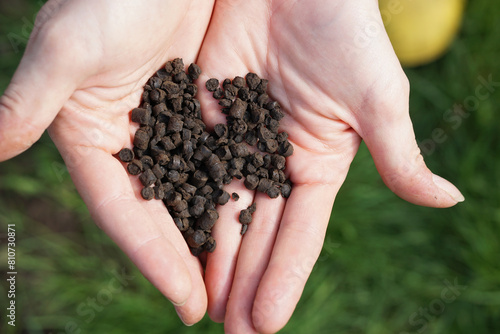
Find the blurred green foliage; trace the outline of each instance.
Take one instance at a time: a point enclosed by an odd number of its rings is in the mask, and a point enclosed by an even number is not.
[[[427,163],[434,172],[454,181],[465,195],[466,201],[453,208],[440,210],[414,206],[399,199],[384,186],[364,145],[360,149],[345,184],[338,195],[323,251],[293,317],[281,333],[491,333],[500,331],[500,208],[500,158],[499,145],[500,123],[495,119],[500,101],[498,84],[487,99],[479,99],[475,92],[482,78],[500,82],[498,63],[500,28],[500,6],[486,0],[469,1],[461,32],[448,53],[438,61],[425,67],[407,70],[411,85],[411,111],[417,137],[422,146]],[[6,280],[0,285],[1,333],[72,333],[79,329],[84,333],[223,333],[223,325],[210,322],[208,317],[193,327],[184,327],[170,304],[138,271],[113,243],[94,225],[84,204],[77,193],[58,153],[48,136],[44,135],[28,152],[0,165],[0,269],[6,273],[6,224],[15,222],[17,231],[17,328],[5,324]],[[40,5],[41,1],[24,0],[14,2],[0,1],[0,92],[5,89],[22,55],[22,50],[16,52],[9,39],[9,32],[22,38]],[[110,287],[122,273],[127,277],[119,290],[111,292]],[[455,111],[463,104],[470,107],[466,117]],[[93,298],[101,302],[93,312],[89,304]],[[448,284],[466,286],[451,293]],[[436,128],[441,133],[439,143],[432,139]]]

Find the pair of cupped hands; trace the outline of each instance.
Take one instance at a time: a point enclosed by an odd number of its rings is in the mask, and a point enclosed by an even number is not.
[[[321,249],[334,200],[362,139],[366,142],[381,176],[389,188],[402,198],[416,204],[437,207],[449,207],[464,199],[451,183],[431,173],[424,162],[416,142],[408,110],[409,85],[383,27],[376,1],[196,0],[186,1],[164,0],[50,0],[40,11],[22,61],[0,101],[0,161],[8,159],[28,149],[47,129],[64,160],[76,186],[96,222],[123,250],[144,274],[173,304],[184,324],[195,324],[207,312],[214,321],[224,322],[227,333],[273,333],[283,327],[290,318]],[[223,79],[254,72],[269,80],[270,95],[280,103],[286,115],[280,131],[287,131],[295,150],[287,162],[287,174],[294,185],[290,198],[269,199],[266,195],[247,190],[240,181],[234,180],[226,190],[240,194],[239,202],[231,201],[219,209],[220,217],[212,232],[218,247],[201,262],[191,254],[181,234],[161,201],[145,201],[140,196],[140,182],[127,174],[125,168],[114,156],[122,147],[130,147],[136,127],[130,123],[129,111],[139,104],[144,83],[167,61],[182,56],[186,65],[195,61],[204,72],[198,80],[203,119],[210,126],[225,121],[216,102],[203,85],[209,77]],[[248,231],[242,238],[237,213],[255,201],[258,207]]]

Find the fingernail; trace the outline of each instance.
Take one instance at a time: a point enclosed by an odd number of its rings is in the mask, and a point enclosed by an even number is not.
[[[432,178],[434,183],[441,189],[447,193],[457,202],[463,202],[465,199],[463,195],[461,193],[453,184],[441,177],[433,174]]]
[[[177,303],[169,299],[168,299],[173,305],[177,307],[185,305],[187,301],[187,299],[184,301],[180,303]]]
[[[177,314],[180,319],[183,323],[184,325],[189,327],[193,325],[194,324],[189,324],[185,322],[181,313],[176,307],[175,309]]]

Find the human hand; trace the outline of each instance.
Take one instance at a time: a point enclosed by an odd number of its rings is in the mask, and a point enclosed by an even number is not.
[[[9,86],[0,100],[0,161],[8,159],[22,152],[38,139],[46,128],[65,161],[74,182],[97,224],[121,247],[149,280],[173,303],[184,322],[192,324],[201,319],[206,311],[207,300],[201,265],[192,255],[163,204],[159,201],[145,202],[139,195],[140,183],[137,178],[129,178],[121,163],[113,157],[122,147],[131,146],[131,137],[135,131],[129,120],[129,111],[138,105],[146,80],[169,59],[181,54],[188,63],[196,59],[212,13],[213,1],[149,1],[131,0],[127,1],[70,0],[66,1],[49,1],[40,12],[24,56]]]
[[[294,185],[290,199],[271,199],[247,189],[241,183],[233,182],[228,192],[236,191],[240,196],[239,202],[231,202],[220,209],[220,217],[212,232],[218,244],[214,253],[208,255],[205,279],[209,302],[208,311],[213,321],[224,321],[227,333],[274,333],[285,325],[297,304],[307,279],[321,250],[334,199],[346,176],[361,140],[366,142],[381,176],[389,188],[402,198],[416,204],[437,207],[449,207],[464,199],[451,183],[431,173],[425,165],[416,142],[408,110],[409,86],[383,27],[376,1],[355,2],[318,0],[305,2],[259,0],[250,2],[246,1],[218,0],[211,23],[197,62],[204,71],[203,81],[209,77],[224,78],[253,71],[270,80],[270,93],[281,105],[286,114],[281,129],[288,132],[295,149],[294,154],[287,159],[287,173]],[[257,202],[257,210],[246,234],[241,238],[237,213],[253,201]],[[224,121],[218,107],[206,93],[201,98],[205,105],[204,119],[214,124]]]

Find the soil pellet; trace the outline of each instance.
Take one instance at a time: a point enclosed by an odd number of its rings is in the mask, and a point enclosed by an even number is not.
[[[229,115],[234,118],[239,119],[243,118],[243,116],[247,108],[247,106],[248,104],[239,98],[238,97],[232,105],[229,111]]]
[[[245,79],[243,77],[237,76],[232,80],[232,83],[235,87],[240,88],[244,87],[245,83]]]
[[[293,153],[293,147],[289,142],[287,139],[286,141],[282,142],[279,147],[278,153],[285,157],[288,157],[292,155]]]
[[[195,98],[199,88],[194,82],[201,75],[201,69],[195,64],[190,64],[186,69],[181,57],[168,62],[149,79],[144,87],[141,104],[131,111],[131,120],[141,125],[134,137],[132,150],[125,148],[118,153],[118,158],[127,164],[127,171],[132,175],[138,175],[143,187],[140,195],[147,200],[155,198],[163,201],[178,228],[182,233],[193,255],[198,256],[202,251],[213,252],[216,247],[216,242],[211,235],[211,231],[219,216],[215,206],[225,204],[232,198],[235,202],[240,198],[237,193],[228,194],[223,188],[234,179],[243,179],[246,188],[266,193],[271,199],[278,196],[289,197],[291,190],[291,182],[285,178],[286,158],[294,152],[286,132],[279,132],[279,121],[285,116],[278,103],[272,100],[267,93],[268,81],[259,77],[256,73],[249,73],[244,77],[238,76],[233,79],[226,78],[221,83],[216,77],[205,81],[205,87],[219,103],[222,113],[227,115],[225,123],[215,125],[213,132],[209,132],[201,117],[200,102]],[[256,208],[255,203],[240,212],[241,234],[245,234]]]
[[[146,187],[141,190],[141,196],[146,200],[152,200],[154,197],[154,192],[153,188],[149,187]]]
[[[154,162],[152,158],[148,155],[143,155],[140,159],[141,162],[143,167],[144,171],[148,169],[150,169],[154,166]]]
[[[229,201],[230,197],[229,193],[225,192],[227,191],[222,191],[221,195],[217,198],[217,203],[220,205],[224,205]]]
[[[153,186],[154,194],[155,199],[162,200],[165,198],[165,194],[163,188],[164,187],[159,186],[155,186],[154,188]]]
[[[271,158],[271,163],[275,169],[282,170],[285,168],[286,160],[284,156],[274,154]]]
[[[145,125],[146,124],[148,124],[150,119],[150,114],[148,110],[143,108],[136,108],[132,110],[131,116],[131,120],[134,122]]]
[[[231,84],[229,84],[224,86],[224,94],[226,99],[233,100],[236,98],[238,92],[238,88],[235,86]]]
[[[189,247],[191,252],[193,256],[198,256],[203,252],[204,248],[205,247],[201,246],[196,248],[190,247]]]
[[[216,247],[216,243],[215,239],[211,236],[209,236],[206,241],[204,245],[204,249],[208,252],[212,253],[215,249]]]
[[[243,235],[247,232],[248,228],[248,224],[242,224],[241,230],[240,234]]]
[[[219,87],[217,87],[213,93],[213,97],[216,99],[222,99],[224,96],[223,90]]]
[[[273,185],[273,181],[270,180],[266,178],[262,178],[261,180],[260,178],[257,188],[257,190],[260,192],[266,193],[269,188]]]
[[[184,64],[182,59],[180,58],[175,58],[171,63],[173,68],[171,73],[174,75],[184,71]]]
[[[141,174],[139,178],[142,184],[146,187],[147,187],[151,185],[156,181],[156,177],[152,171],[151,169],[147,169],[144,173]]]
[[[286,132],[282,132],[278,134],[276,140],[277,138],[277,140],[280,144],[284,142],[288,139],[288,133]]]
[[[259,178],[255,175],[252,174],[248,175],[247,175],[244,182],[245,187],[250,190],[253,190],[257,188],[259,182]]]
[[[250,90],[254,90],[257,88],[261,81],[257,74],[253,73],[248,73],[245,78],[246,78],[246,82]]]
[[[248,208],[249,211],[252,215],[256,210],[256,204],[255,202],[251,204]]]
[[[201,70],[199,66],[193,63],[188,67],[188,72],[191,79],[192,81],[197,80],[201,73]]]
[[[118,156],[119,154],[119,159],[123,162],[131,162],[134,158],[134,153],[131,149],[125,148],[121,150],[120,149]]]
[[[250,212],[246,209],[241,211],[239,217],[239,221],[240,223],[245,225],[251,223],[252,220],[252,216]]]
[[[138,175],[141,173],[143,166],[142,168],[142,163],[140,160],[136,159],[135,159],[130,163],[129,163],[127,167],[127,171],[132,175]]]
[[[194,233],[189,236],[187,240],[188,243],[190,247],[196,248],[202,246],[206,241],[206,237],[205,233],[201,230],[195,230]]]
[[[254,202],[253,204],[246,209],[240,211],[239,218],[240,223],[246,225],[251,223],[252,221],[252,216],[255,211],[256,211],[256,206]]]
[[[280,194],[280,188],[275,184],[273,184],[267,189],[266,194],[271,198],[277,198]]]
[[[291,186],[287,183],[283,183],[281,187],[281,193],[284,198],[288,198],[290,196],[291,192]]]
[[[142,150],[146,150],[148,147],[150,136],[144,131],[140,129],[136,132],[134,139],[134,146]]]
[[[213,78],[212,78],[206,81],[206,87],[209,92],[215,92],[218,87],[219,89],[219,81],[217,79]]]
[[[205,212],[198,221],[197,224],[198,228],[205,231],[210,231],[213,226],[218,218],[219,216],[216,210],[210,209],[205,211]]]
[[[177,217],[173,219],[174,221],[174,222],[180,231],[183,232],[189,229],[189,223],[188,219],[184,218],[177,218]]]

